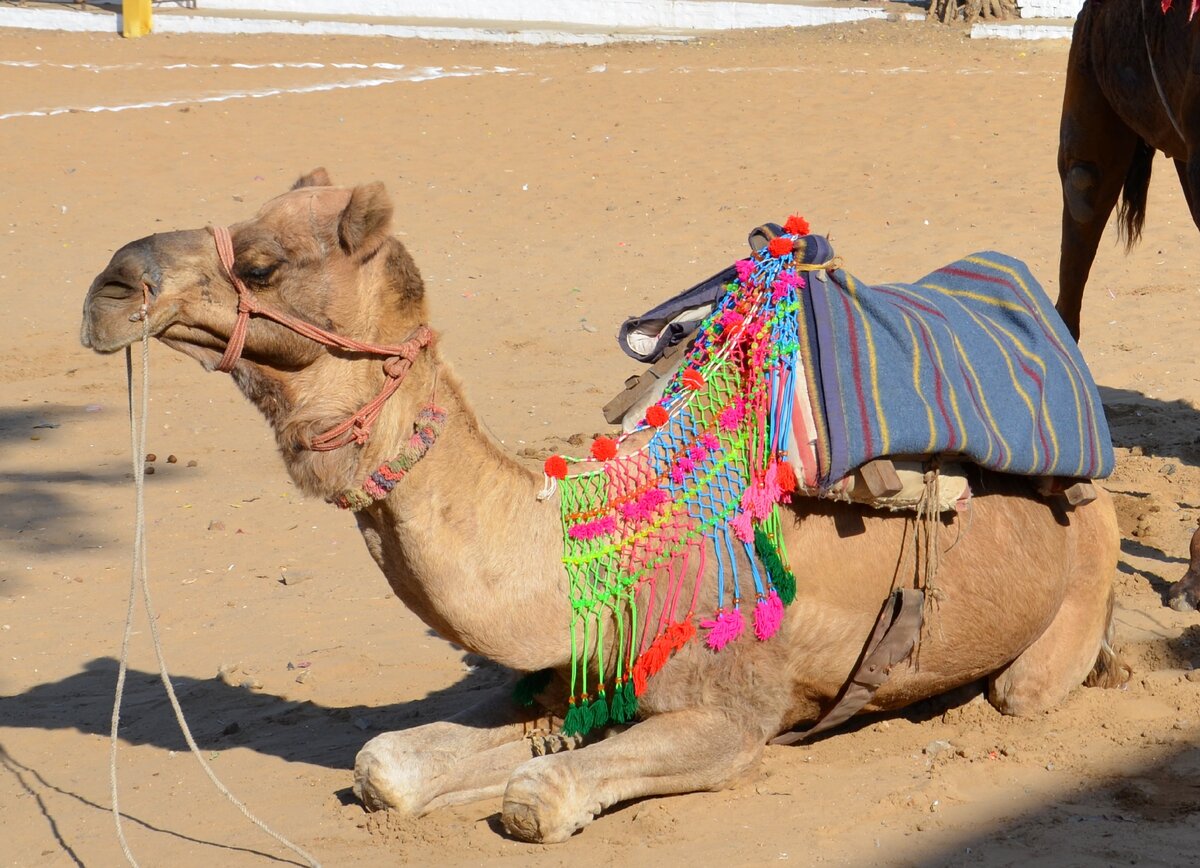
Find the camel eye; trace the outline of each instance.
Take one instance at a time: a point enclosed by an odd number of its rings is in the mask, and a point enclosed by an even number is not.
[[[243,279],[249,282],[261,284],[265,284],[278,268],[278,262],[265,265],[257,266],[246,266],[239,269],[240,274]]]

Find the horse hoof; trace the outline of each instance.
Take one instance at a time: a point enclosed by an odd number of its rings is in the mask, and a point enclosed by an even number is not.
[[[1192,612],[1197,610],[1197,601],[1185,590],[1171,595],[1168,600],[1168,604],[1172,609],[1182,612]]]
[[[1168,604],[1173,610],[1184,612],[1195,611],[1200,605],[1200,571],[1194,571],[1190,566],[1183,578],[1171,584],[1168,594]],[[1197,539],[1193,539],[1193,551],[1195,551]],[[1200,537],[1199,531],[1196,537]]]

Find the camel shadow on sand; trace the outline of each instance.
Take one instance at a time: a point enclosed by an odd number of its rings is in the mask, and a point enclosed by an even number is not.
[[[402,730],[448,717],[482,699],[487,692],[503,688],[512,678],[508,671],[468,654],[469,671],[455,684],[414,701],[376,707],[366,706],[328,707],[309,701],[297,701],[226,682],[217,676],[207,680],[173,675],[172,683],[196,743],[205,752],[240,747],[289,761],[308,763],[334,769],[350,769],[361,746],[378,732]],[[108,736],[119,661],[105,656],[88,662],[81,672],[54,682],[37,685],[20,694],[0,697],[0,718],[8,727],[50,730],[72,729],[86,734]],[[122,705],[120,737],[123,743],[176,751],[188,751],[158,673],[131,669],[127,673]]]

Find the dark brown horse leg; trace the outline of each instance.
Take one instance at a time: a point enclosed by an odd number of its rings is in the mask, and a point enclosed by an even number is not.
[[[1174,164],[1194,223],[1200,228],[1200,211],[1197,210],[1197,206],[1200,202],[1200,196],[1193,192],[1195,188],[1190,180],[1189,166],[1187,161],[1175,159]]]
[[[1200,608],[1200,527],[1194,532],[1190,545],[1190,564],[1184,576],[1178,581],[1172,584],[1168,596],[1168,604],[1174,609],[1181,611],[1189,611]]]
[[[1200,121],[1195,112],[1189,112],[1184,119],[1186,141],[1189,149],[1188,160],[1173,160],[1194,222],[1200,229],[1200,146]],[[1190,544],[1189,566],[1184,576],[1171,585],[1168,597],[1168,603],[1174,610],[1189,611],[1200,608],[1200,527],[1193,534]],[[1189,77],[1185,90],[1184,105],[1195,105],[1200,95],[1200,77],[1194,71]],[[1196,57],[1191,68],[1196,69]]]
[[[1183,108],[1179,115],[1187,158],[1174,160],[1179,179],[1194,223],[1200,229],[1200,112],[1195,111],[1200,102],[1200,44],[1193,38],[1188,74],[1184,84],[1182,103]]]
[[[1062,232],[1057,309],[1074,337],[1079,338],[1082,295],[1105,226],[1116,203],[1134,156],[1138,138],[1114,112],[1087,67],[1085,40],[1076,39],[1071,46],[1060,129],[1058,164],[1063,196]]]

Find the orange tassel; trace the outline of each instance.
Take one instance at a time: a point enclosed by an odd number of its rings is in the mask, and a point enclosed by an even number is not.
[[[696,627],[690,619],[686,621],[672,623],[660,634],[655,639],[637,659],[631,672],[635,695],[639,696],[644,693],[648,679],[661,670],[674,652],[679,650],[696,635]]]
[[[777,481],[782,492],[786,494],[794,492],[797,487],[797,481],[794,470],[790,462],[784,457],[777,461]]]

